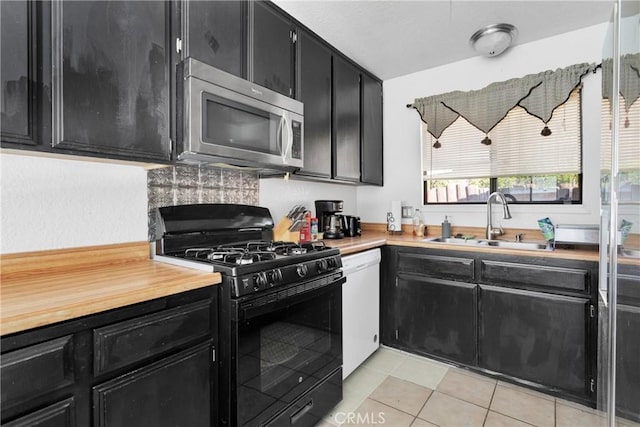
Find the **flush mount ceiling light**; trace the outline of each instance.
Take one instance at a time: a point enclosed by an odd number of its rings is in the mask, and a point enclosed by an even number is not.
[[[503,52],[514,42],[518,34],[517,28],[510,24],[502,23],[489,25],[479,30],[472,35],[470,39],[470,43],[477,52],[485,56],[492,57],[500,55]]]

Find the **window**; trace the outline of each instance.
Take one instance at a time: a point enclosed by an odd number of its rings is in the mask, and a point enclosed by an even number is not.
[[[618,199],[620,204],[640,203],[640,142],[640,100],[627,107],[624,98],[620,96],[620,123],[618,137],[618,162],[619,176]],[[611,131],[608,125],[611,121],[610,104],[608,99],[603,99],[601,109],[602,116],[601,121],[603,125],[601,129],[601,168],[603,172],[601,176],[610,176],[611,156]],[[602,198],[605,202],[609,200],[608,185],[603,188]]]
[[[551,132],[547,137],[540,134],[544,123],[519,106],[514,107],[507,115],[490,133],[491,145],[480,144],[486,135],[468,122],[461,116],[450,126],[446,128],[439,139],[439,148],[434,148],[435,139],[427,131],[427,124],[422,123],[424,204],[445,203],[485,203],[491,191],[502,191],[511,203],[582,203],[582,152],[580,88],[571,93],[569,100],[554,111],[553,116],[547,125]]]

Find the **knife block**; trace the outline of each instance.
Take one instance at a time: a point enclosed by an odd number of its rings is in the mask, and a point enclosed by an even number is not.
[[[298,243],[300,236],[300,231],[289,231],[290,226],[292,225],[292,221],[288,217],[283,217],[275,226],[273,230],[274,240],[277,241],[293,242]]]

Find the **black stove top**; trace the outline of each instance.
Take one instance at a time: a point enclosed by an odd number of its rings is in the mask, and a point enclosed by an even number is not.
[[[163,231],[162,238],[157,242],[155,259],[187,267],[222,273],[224,284],[230,284],[234,297],[262,292],[270,289],[302,282],[311,279],[330,275],[336,272],[340,274],[342,265],[338,249],[327,247],[323,242],[299,243],[271,241],[273,222],[267,209],[253,206],[213,204],[209,205],[185,205],[158,209],[157,221]]]
[[[214,247],[197,247],[185,249],[183,253],[178,253],[173,255],[189,259],[207,262],[214,264],[218,263],[236,265],[243,265],[256,263],[273,261],[282,257],[293,257],[310,253],[317,252],[329,249],[323,242],[316,242],[299,244],[291,242],[271,241],[249,241],[251,242],[221,245]]]

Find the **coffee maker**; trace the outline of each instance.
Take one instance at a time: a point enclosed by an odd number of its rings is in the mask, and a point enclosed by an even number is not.
[[[323,239],[339,239],[344,237],[343,229],[343,221],[341,213],[343,209],[343,201],[339,200],[315,200],[316,216],[318,219],[318,231],[323,233]]]

